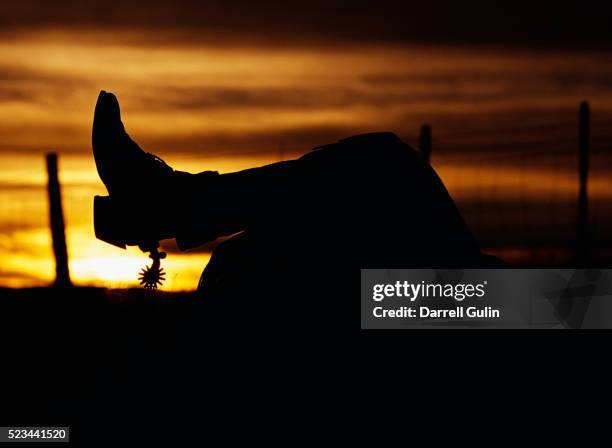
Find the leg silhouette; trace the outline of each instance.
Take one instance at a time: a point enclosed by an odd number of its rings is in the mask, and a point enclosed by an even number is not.
[[[236,284],[248,277],[250,282],[266,282],[266,274],[296,279],[336,267],[434,268],[481,267],[489,265],[437,174],[416,152],[391,133],[376,133],[354,136],[311,151],[298,159],[222,175],[210,171],[194,174],[175,171],[157,157],[142,150],[127,134],[121,121],[118,102],[114,95],[102,91],[96,105],[92,141],[98,171],[109,192],[109,198],[97,198],[95,213],[96,235],[102,240],[121,246],[132,244],[149,247],[166,238],[175,238],[180,249],[193,248],[221,236],[242,232],[239,236],[217,247],[200,286]]]

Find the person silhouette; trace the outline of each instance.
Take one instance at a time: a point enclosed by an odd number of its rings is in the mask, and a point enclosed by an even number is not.
[[[235,236],[217,246],[200,282],[199,289],[206,296],[230,296],[256,290],[284,293],[287,285],[315,285],[347,271],[358,272],[360,268],[458,268],[495,266],[498,260],[483,254],[442,182],[430,165],[415,151],[390,132],[378,132],[353,136],[315,149],[296,159],[226,174],[209,171],[193,174],[174,170],[158,157],[142,150],[128,135],[121,120],[119,103],[114,94],[101,91],[95,108],[92,136],[93,152],[98,172],[109,193],[108,198],[97,197],[94,206],[95,233],[99,239],[118,246],[139,245],[144,251],[156,247],[160,240],[174,238],[181,251],[194,248],[222,236]]]

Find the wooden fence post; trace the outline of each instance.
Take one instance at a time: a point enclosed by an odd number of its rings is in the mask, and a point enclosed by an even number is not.
[[[427,163],[430,163],[432,147],[431,142],[432,139],[431,126],[427,124],[425,124],[421,127],[418,146],[423,158],[424,158]]]
[[[589,262],[589,222],[588,199],[588,184],[590,133],[590,114],[589,105],[586,101],[581,103],[579,113],[579,186],[578,209],[577,236],[577,259],[580,268],[584,266]]]
[[[46,158],[48,177],[49,211],[50,209],[50,223],[55,260],[56,270],[55,286],[64,287],[71,286],[71,282],[69,274],[67,249],[66,244],[64,222],[61,198],[60,186],[58,176],[57,154],[53,153],[48,153]]]

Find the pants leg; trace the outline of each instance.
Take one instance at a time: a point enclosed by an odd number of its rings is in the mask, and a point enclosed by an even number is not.
[[[176,238],[181,247],[192,247],[205,241],[211,234],[224,235],[245,231],[258,236],[270,250],[299,258],[299,254],[317,245],[326,253],[330,264],[344,260],[365,267],[460,267],[470,263],[481,254],[478,246],[441,181],[431,167],[413,150],[388,132],[353,137],[313,151],[296,160],[278,163],[234,173],[219,175],[204,180],[194,188],[193,203]]]

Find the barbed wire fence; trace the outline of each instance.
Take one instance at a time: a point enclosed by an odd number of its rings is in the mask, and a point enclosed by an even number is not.
[[[590,117],[588,104],[584,103],[576,110],[575,121],[561,120],[555,123],[497,126],[491,130],[462,130],[437,134],[435,124],[424,124],[416,141],[423,155],[437,171],[484,249],[501,257],[518,266],[602,265],[612,261],[612,239],[608,231],[612,226],[612,180],[608,173],[612,165],[612,134],[608,129],[612,117],[601,114]]]

